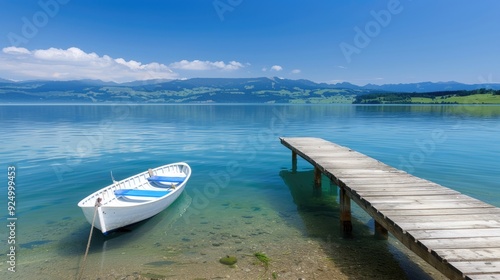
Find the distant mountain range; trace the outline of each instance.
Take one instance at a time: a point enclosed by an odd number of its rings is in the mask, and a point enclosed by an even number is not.
[[[416,93],[446,91],[475,90],[482,88],[500,90],[500,84],[476,84],[472,85],[453,82],[443,82],[437,83],[427,82],[407,84],[368,85],[359,86],[344,82],[335,84],[317,83],[303,79],[296,80],[260,77],[262,78],[197,78],[181,80],[157,80],[137,81],[124,83],[106,82],[98,80],[48,81],[43,80],[23,81],[16,82],[0,78],[0,102],[122,102],[157,103],[164,102],[175,103],[198,102],[220,102],[277,103],[351,103],[355,97],[363,94],[391,92],[398,93]]]
[[[406,93],[419,93],[434,92],[447,91],[474,90],[483,88],[496,90],[500,90],[500,83],[471,84],[465,84],[452,81],[448,82],[426,82],[401,84],[386,84],[382,85],[368,84],[364,86],[359,86],[351,84],[346,82],[329,85],[335,88],[342,88],[364,90],[376,91],[383,92]]]

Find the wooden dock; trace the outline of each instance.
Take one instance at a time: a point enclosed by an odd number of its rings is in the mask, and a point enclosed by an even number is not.
[[[374,218],[376,234],[387,237],[389,232],[407,247],[450,279],[500,279],[500,209],[491,205],[435,183],[409,174],[353,150],[319,138],[282,138],[281,143],[292,151],[292,168],[296,170],[297,154],[313,165],[315,169],[315,182],[320,184],[321,174],[325,174],[339,188],[341,219],[345,231],[352,230],[350,204],[351,199]]]

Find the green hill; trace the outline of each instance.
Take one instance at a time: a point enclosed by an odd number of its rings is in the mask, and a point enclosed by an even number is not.
[[[0,102],[4,103],[9,102],[118,102],[149,103],[352,103],[356,95],[372,92],[370,90],[344,89],[325,84],[319,84],[306,80],[293,80],[274,78],[209,79],[196,78],[198,79],[176,80],[164,82],[138,82],[123,84],[109,83],[85,80],[79,81],[36,81],[0,84]]]
[[[115,103],[119,102],[134,103],[250,103],[309,104],[351,103],[358,104],[409,104],[413,103],[438,104],[500,104],[500,90],[486,89],[425,92],[390,92],[381,90],[382,86],[377,86],[378,89],[370,89],[366,86],[360,87],[348,83],[336,84],[315,83],[308,80],[296,80],[284,79],[276,78],[198,78],[183,80],[162,80],[138,81],[121,84],[96,80],[57,81],[31,81],[17,82],[0,79],[0,103]]]
[[[478,90],[444,91],[421,93],[373,93],[364,95],[360,95],[356,97],[353,103],[356,104],[500,104],[500,90],[480,89]]]

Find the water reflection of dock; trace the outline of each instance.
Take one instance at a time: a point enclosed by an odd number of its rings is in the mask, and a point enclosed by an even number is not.
[[[329,209],[333,209],[338,212],[337,192],[338,192],[337,187],[325,181],[320,188],[313,188],[314,183],[312,179],[313,171],[296,171],[292,172],[287,170],[280,171],[280,175],[285,183],[289,188],[293,199],[299,210],[304,209],[320,210],[325,208]]]
[[[314,183],[312,179],[313,177],[313,170],[303,171],[297,171],[281,170],[279,174],[289,189],[294,203],[297,207],[297,212],[300,216],[306,232],[308,236],[326,238],[334,232],[337,233],[341,231],[338,223],[331,222],[325,223],[325,219],[329,221],[335,221],[339,219],[338,194],[338,190],[337,186],[329,184],[328,180],[324,180],[322,186],[313,188]]]
[[[500,209],[488,204],[432,182],[416,177],[348,148],[317,138],[280,138],[282,144],[292,150],[292,169],[296,171],[297,153],[315,167],[314,178],[316,186],[321,186],[321,174],[326,175],[334,184],[339,186],[340,219],[345,231],[352,231],[350,207],[351,199],[374,218],[377,235],[388,237],[388,231],[402,242],[408,248],[451,279],[500,279]]]

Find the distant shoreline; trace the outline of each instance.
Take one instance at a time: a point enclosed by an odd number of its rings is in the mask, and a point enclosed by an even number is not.
[[[237,79],[206,79],[178,80],[160,83],[118,84],[111,84],[100,81],[43,81],[21,82],[0,82],[0,103],[29,103],[38,104],[42,103],[115,104],[263,104],[500,104],[500,89],[495,85],[475,85],[426,83],[407,85],[388,85],[384,87],[372,88],[355,86],[350,84],[320,84],[305,80],[292,80],[275,78]]]
[[[468,103],[446,102],[441,103],[435,102],[390,103],[388,102],[380,103],[245,103],[234,103],[196,102],[174,103],[150,103],[146,102],[142,103],[118,102],[68,102],[64,101],[58,102],[3,102],[0,99],[0,106],[182,106],[186,105],[193,106],[246,106],[250,105],[267,106],[316,106],[325,105],[348,106],[416,106],[420,105],[433,106],[455,106],[459,105],[482,106],[500,106],[500,99],[498,102],[480,103]]]

